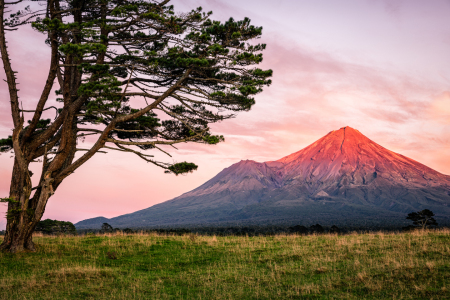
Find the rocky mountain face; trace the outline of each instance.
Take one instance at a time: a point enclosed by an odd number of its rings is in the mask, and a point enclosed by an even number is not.
[[[450,176],[445,175],[413,160],[382,147],[351,127],[345,127],[332,132],[305,148],[279,160],[261,163],[249,160],[239,162],[225,169],[209,181],[197,188],[174,199],[131,214],[109,219],[108,223],[116,227],[143,227],[233,224],[251,224],[255,225],[272,224],[295,224],[310,225],[311,223],[349,225],[363,225],[405,224],[405,217],[407,213],[427,208],[435,212],[439,221],[446,223],[450,221]],[[76,224],[77,228],[93,228],[101,226],[96,218],[82,221]]]

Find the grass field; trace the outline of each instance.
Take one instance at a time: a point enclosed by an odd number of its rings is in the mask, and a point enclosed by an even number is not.
[[[393,234],[376,233],[370,234],[253,237],[177,236],[166,236],[146,234],[63,237],[36,236],[34,239],[38,246],[38,252],[13,255],[0,252],[0,299],[261,299],[450,299],[450,230]]]

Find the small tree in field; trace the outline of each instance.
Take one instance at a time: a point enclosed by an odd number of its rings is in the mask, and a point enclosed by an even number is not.
[[[409,213],[406,219],[412,220],[414,225],[422,228],[423,229],[427,228],[429,226],[436,226],[438,225],[437,221],[433,218],[435,214],[431,211],[427,209],[421,211],[417,212],[413,212]]]
[[[48,200],[64,180],[98,152],[117,151],[131,154],[162,168],[168,173],[178,174],[187,173],[197,169],[196,164],[185,162],[173,164],[157,160],[146,150],[161,151],[166,154],[175,144],[190,142],[216,144],[224,140],[223,136],[211,134],[209,124],[232,118],[236,112],[250,110],[255,101],[253,96],[261,92],[263,87],[269,85],[272,71],[253,67],[262,61],[261,51],[265,49],[265,44],[248,43],[261,36],[262,28],[253,26],[247,18],[241,21],[230,20],[224,23],[210,20],[211,13],[204,13],[198,8],[186,13],[176,14],[169,0],[53,0],[31,2],[39,9],[27,8],[5,18],[6,10],[10,11],[24,0],[7,2],[0,0],[0,49],[9,92],[9,100],[14,128],[12,135],[0,141],[0,151],[13,151],[15,157],[9,196],[2,200],[8,203],[6,235],[0,248],[13,252],[35,249],[32,239],[32,233],[43,214]],[[20,102],[15,73],[9,55],[5,31],[31,23],[35,30],[46,35],[50,59],[46,83],[40,94],[36,95],[37,103]],[[42,161],[42,169],[38,184],[33,187],[31,181],[30,163]],[[57,113],[53,120],[42,118],[43,112],[54,107]],[[93,143],[89,148],[79,148],[78,142],[88,136]],[[56,83],[57,101],[55,105],[48,99]],[[24,115],[30,113],[28,120]]]
[[[114,231],[113,227],[109,224],[107,223],[103,223],[101,227],[101,232],[104,233],[110,233]]]

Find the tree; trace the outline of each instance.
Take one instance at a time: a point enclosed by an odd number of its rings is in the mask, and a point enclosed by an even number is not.
[[[433,218],[435,214],[431,211],[427,209],[424,210],[416,212],[410,212],[406,218],[407,219],[412,220],[414,225],[422,228],[423,229],[427,228],[429,226],[436,226],[438,225],[437,221]]]
[[[40,9],[26,8],[5,18],[5,9],[23,1],[8,2],[0,0],[0,49],[8,86],[14,128],[12,135],[0,141],[1,151],[14,151],[14,164],[9,196],[1,200],[8,203],[6,235],[0,248],[13,252],[35,249],[32,239],[32,233],[43,214],[48,200],[63,181],[98,152],[117,151],[132,154],[175,175],[191,172],[198,168],[194,163],[182,162],[173,164],[157,160],[145,151],[160,151],[170,156],[169,149],[178,143],[192,142],[214,144],[224,141],[224,136],[212,134],[208,125],[231,118],[239,111],[248,111],[255,103],[254,96],[271,83],[272,71],[255,68],[263,60],[262,53],[266,45],[253,42],[262,35],[262,28],[251,25],[248,17],[241,21],[230,19],[224,23],[210,20],[211,12],[205,14],[200,7],[187,13],[175,14],[173,6],[168,6],[169,0],[55,0],[39,1]],[[20,104],[16,78],[6,44],[5,31],[31,23],[34,29],[46,35],[51,59],[45,84],[34,108],[28,103]],[[38,186],[32,187],[29,165],[35,162],[43,163]],[[54,120],[42,118],[44,111],[55,108],[56,114]],[[85,149],[78,147],[78,142],[88,137],[93,145]],[[58,105],[51,106],[50,94],[55,85]],[[25,127],[25,113],[30,116]]]
[[[308,228],[304,227],[306,226],[298,225],[296,225],[288,228],[290,232],[301,234],[307,234],[309,232]]]
[[[66,234],[76,234],[76,229],[74,225],[70,222],[47,219],[46,220],[40,221],[37,224],[35,230],[41,232],[45,234],[57,234],[61,233]]]
[[[123,233],[128,234],[136,233],[135,232],[135,231],[129,228],[125,228],[124,230],[123,228]]]
[[[109,224],[107,223],[103,223],[101,227],[101,232],[104,233],[110,233],[114,231],[113,227]]]
[[[335,225],[331,226],[331,227],[329,231],[331,233],[335,233],[340,234],[341,232],[340,228],[339,228]]]
[[[317,224],[310,226],[310,231],[314,233],[324,233],[325,230],[324,229],[320,224]]]

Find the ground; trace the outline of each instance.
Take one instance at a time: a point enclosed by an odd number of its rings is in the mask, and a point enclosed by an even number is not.
[[[312,235],[308,236],[284,235],[260,237],[225,237],[189,235],[173,236],[151,234],[64,236],[53,237],[40,235],[34,237],[38,252],[17,254],[0,253],[0,299],[309,299],[450,299],[450,230],[445,230],[390,234],[380,233],[337,235]]]

